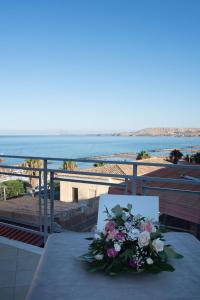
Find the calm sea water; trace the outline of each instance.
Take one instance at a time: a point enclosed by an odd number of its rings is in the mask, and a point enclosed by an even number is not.
[[[90,157],[88,156],[107,155],[117,153],[138,152],[142,150],[152,151],[161,148],[187,148],[193,146],[200,146],[200,137],[137,137],[93,136],[71,136],[73,137],[65,136],[0,136],[0,153],[3,154],[17,155],[40,156],[56,157],[77,158]],[[12,160],[13,163],[21,162],[18,160]],[[155,153],[156,154],[164,154],[164,152]],[[11,162],[9,159],[6,163]]]

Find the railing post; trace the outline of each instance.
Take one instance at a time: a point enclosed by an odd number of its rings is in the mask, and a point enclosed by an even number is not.
[[[48,187],[47,189],[48,180],[47,163],[47,159],[44,159],[43,162],[44,163],[43,168],[44,169],[43,174],[43,182],[44,192],[43,190],[44,198],[44,229],[44,242],[46,242],[48,237]]]
[[[137,176],[137,167],[138,167],[136,163],[133,163],[133,174],[131,186],[131,191],[133,195],[136,195],[137,187],[137,182],[136,184]]]
[[[127,195],[128,193],[128,184],[129,182],[127,178],[125,180],[125,185],[124,194]]]
[[[39,223],[41,233],[42,231],[42,218],[43,220],[42,215],[42,202],[41,187],[41,178],[42,174],[40,170],[39,172]]]
[[[145,191],[144,185],[146,181],[145,180],[141,180],[141,195],[144,195]]]
[[[55,190],[54,185],[54,172],[51,172],[50,175],[50,224],[51,222],[50,227],[50,231],[52,234],[54,227],[53,229],[54,223],[54,188]]]

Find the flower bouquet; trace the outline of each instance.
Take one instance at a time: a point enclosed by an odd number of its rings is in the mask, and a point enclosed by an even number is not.
[[[107,218],[103,232],[96,232],[95,238],[87,238],[92,241],[86,254],[82,255],[82,260],[88,264],[89,271],[93,272],[101,270],[110,275],[115,275],[121,272],[143,272],[141,271],[156,273],[163,271],[174,271],[174,267],[167,262],[171,258],[182,258],[183,256],[175,252],[170,245],[165,245],[164,240],[158,225],[150,219],[138,215],[134,215],[131,213],[132,205],[128,204],[126,208],[122,207],[118,205],[113,208],[110,213],[106,207]]]

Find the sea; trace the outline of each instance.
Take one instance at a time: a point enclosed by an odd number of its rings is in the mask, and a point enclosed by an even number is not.
[[[183,153],[186,153],[190,149],[200,148],[200,137],[147,137],[143,136],[139,137],[103,136],[64,136],[60,135],[52,136],[18,136],[0,136],[0,154],[11,155],[38,156],[52,157],[69,159],[97,157],[104,155],[110,155],[115,154],[112,158],[108,158],[106,159],[119,160],[135,160],[134,155],[130,158],[126,157],[120,158],[117,154],[124,153],[137,153],[142,150],[145,150],[154,155],[167,155],[168,151],[165,149],[181,148]],[[13,163],[17,164],[22,162],[18,159],[7,159],[3,162],[7,164]]]

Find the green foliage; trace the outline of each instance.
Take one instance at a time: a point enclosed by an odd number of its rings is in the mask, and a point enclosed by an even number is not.
[[[105,165],[105,163],[103,162],[96,162],[98,163],[94,163],[94,167],[100,167]]]
[[[72,171],[76,169],[77,168],[77,164],[73,161],[64,161],[62,165],[62,169]]]
[[[183,157],[183,153],[179,150],[177,149],[175,149],[171,151],[169,157],[169,161],[173,163],[173,164],[177,164],[179,160]]]
[[[147,159],[151,157],[149,153],[146,151],[143,150],[141,151],[137,154],[136,160],[138,160]]]
[[[26,191],[25,185],[23,181],[19,180],[10,180],[5,182],[0,186],[5,186],[6,190],[6,198],[10,198],[15,197],[21,195],[23,195]]]
[[[191,161],[197,164],[200,164],[200,152],[198,152],[194,154],[191,156]]]

